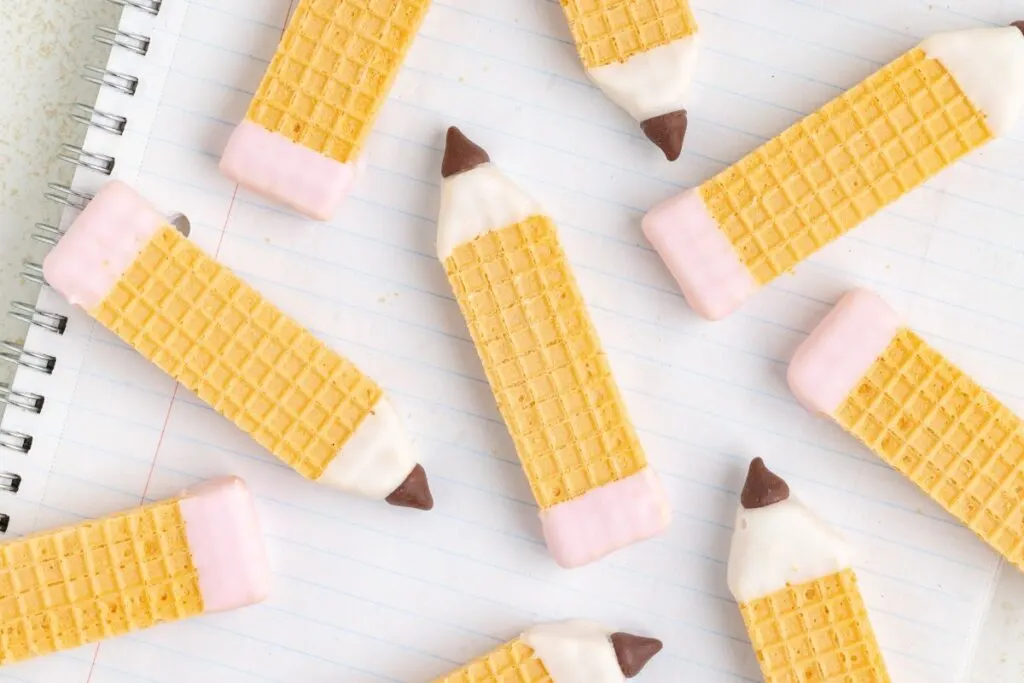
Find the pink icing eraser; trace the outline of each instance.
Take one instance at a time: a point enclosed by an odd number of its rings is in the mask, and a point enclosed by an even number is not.
[[[832,415],[841,405],[860,379],[884,351],[899,330],[901,323],[898,314],[876,294],[865,289],[848,292],[829,313],[795,353],[788,370],[788,382],[794,395],[811,412]]]
[[[644,233],[678,283],[688,303],[698,314],[707,319],[716,320],[724,318],[737,309],[759,286],[726,237],[708,212],[698,190],[689,190],[659,204],[646,214],[642,223]]]
[[[185,523],[190,553],[198,574],[205,611],[213,612],[228,610],[260,602],[268,595],[270,584],[270,569],[253,499],[245,482],[238,477],[223,477],[191,488],[182,495],[179,505]]]
[[[272,132],[247,119],[237,126],[230,138],[220,162],[220,169],[223,174],[247,189],[287,205],[307,216],[322,221],[329,220],[352,187],[360,172],[363,162],[342,163],[292,141],[276,132]]]
[[[646,468],[633,475],[592,490],[577,498],[541,511],[540,515],[545,539],[552,557],[563,568],[581,567],[632,543],[660,534],[670,523],[670,507],[660,480],[650,468]]]

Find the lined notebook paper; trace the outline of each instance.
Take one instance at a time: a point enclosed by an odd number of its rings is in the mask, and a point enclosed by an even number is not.
[[[278,44],[290,0],[167,0],[156,21],[129,11],[124,29],[155,36],[149,57],[113,57],[112,68],[142,77],[136,98],[104,92],[97,108],[127,113],[129,128],[123,139],[91,133],[85,146],[117,156],[116,172],[165,211],[188,214],[194,239],[386,386],[415,437],[438,504],[429,515],[356,500],[304,481],[54,293],[44,290],[40,306],[72,317],[65,337],[33,331],[27,346],[59,357],[53,377],[22,371],[15,385],[49,397],[40,417],[9,410],[4,427],[36,435],[30,455],[0,454],[0,469],[23,472],[22,492],[0,499],[15,535],[155,500],[216,474],[246,477],[257,497],[275,572],[273,594],[264,605],[159,628],[0,671],[0,681],[91,683],[214,681],[425,682],[490,649],[537,621],[581,617],[664,639],[667,648],[645,671],[644,681],[719,683],[761,680],[724,575],[732,522],[747,460],[759,454],[848,538],[894,681],[943,683],[963,680],[1000,563],[992,551],[835,426],[799,408],[784,382],[787,359],[845,290],[863,284],[878,290],[925,336],[1018,411],[1024,411],[1024,211],[1018,201],[1024,174],[1024,126],[964,161],[758,294],[741,312],[718,324],[698,320],[639,231],[642,211],[677,191],[701,182],[935,31],[1010,22],[1010,4],[1001,0],[953,0],[940,6],[920,0],[694,2],[704,39],[683,159],[669,165],[629,118],[585,80],[558,3],[552,0],[436,0],[368,146],[369,169],[333,223],[315,224],[242,191],[218,174],[216,161]],[[558,219],[561,235],[651,461],[666,483],[675,516],[667,534],[570,573],[554,566],[541,540],[536,507],[433,248],[443,130],[457,124]],[[106,179],[82,172],[75,186],[92,192]]]

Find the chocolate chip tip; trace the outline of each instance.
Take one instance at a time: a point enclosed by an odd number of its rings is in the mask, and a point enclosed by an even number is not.
[[[1012,22],[1011,26],[1015,27],[1016,28],[1023,34],[1024,34],[1024,20],[1020,20],[1018,21]]]
[[[667,160],[674,161],[680,157],[688,123],[686,110],[679,110],[649,119],[641,122],[641,127],[647,138],[663,151]]]
[[[385,499],[387,503],[396,506],[428,511],[433,508],[434,502],[429,486],[425,470],[421,465],[417,464],[403,482]]]
[[[663,643],[658,639],[634,635],[629,633],[619,632],[611,635],[610,637],[620,669],[626,678],[632,678],[639,674],[649,661],[663,649]]]
[[[447,178],[473,169],[490,161],[489,156],[486,151],[463,134],[459,128],[452,126],[447,130],[446,142],[441,171],[443,178]]]
[[[747,477],[741,495],[741,505],[746,509],[756,509],[765,507],[788,499],[790,491],[787,483],[781,478],[768,469],[762,458],[758,457],[752,460],[749,467]]]

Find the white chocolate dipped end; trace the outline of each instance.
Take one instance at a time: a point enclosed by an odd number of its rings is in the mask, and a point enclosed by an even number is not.
[[[486,151],[465,137],[458,129],[453,127],[447,133],[446,152],[442,166],[441,201],[438,220],[437,249],[439,259],[443,264],[457,247],[493,230],[497,230],[543,213],[541,206],[491,163]]]
[[[640,122],[645,133],[665,154],[671,162],[679,157],[686,129],[686,107],[697,60],[699,34],[694,34],[633,56],[624,62],[611,64],[586,70],[589,78],[612,100]]]
[[[652,657],[662,649],[662,644],[659,640],[622,633],[614,633],[597,623],[579,620],[574,620],[537,625],[521,635],[522,641],[533,649],[546,668],[553,683],[620,683],[637,675]]]
[[[1012,26],[957,31],[938,34],[928,38],[920,46],[929,58],[937,59],[952,76],[968,98],[986,117],[986,121],[995,135],[1005,135],[1012,129],[1024,108],[1024,21]]]
[[[327,467],[317,481],[349,493],[372,499],[383,500],[398,506],[428,510],[433,507],[433,501],[422,466],[417,464],[412,444],[407,431],[390,401],[383,395]]]
[[[851,567],[850,557],[844,539],[801,502],[791,497],[786,483],[768,469],[759,457],[751,463],[738,511],[728,560],[727,579],[730,590],[739,604],[743,604],[772,594],[789,586],[802,584],[814,579],[830,575]]]

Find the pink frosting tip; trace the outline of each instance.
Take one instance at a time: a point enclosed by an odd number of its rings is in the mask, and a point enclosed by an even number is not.
[[[557,563],[564,568],[574,568],[590,563],[630,544],[657,535],[665,529],[670,521],[670,508],[663,488],[656,474],[648,467],[636,474],[590,491],[582,496],[542,511],[540,515],[545,539],[550,552]]]
[[[71,303],[91,310],[100,304],[152,237],[167,221],[128,185],[119,181],[113,181],[104,186],[72,224],[65,235],[44,260],[43,268],[45,280]]]
[[[885,350],[901,326],[900,317],[879,296],[870,290],[858,289],[847,293],[827,315],[795,353],[788,369],[788,384],[798,400],[811,412],[833,415],[871,366]]]
[[[236,477],[223,477],[199,485],[186,491],[178,504],[185,522],[186,534],[193,563],[197,570],[205,612],[217,612],[249,605],[262,601],[268,595],[270,582],[270,568],[252,497],[244,481]]]
[[[719,320],[734,312],[759,286],[725,235],[708,212],[698,191],[692,188],[654,207],[643,218],[643,231],[676,280],[690,306],[702,317],[712,320]]]
[[[220,169],[223,174],[247,189],[287,205],[309,217],[323,221],[330,220],[358,177],[359,165],[342,163],[300,145],[249,120],[245,120],[233,132],[221,159]]]

